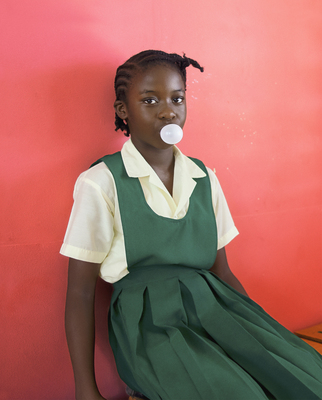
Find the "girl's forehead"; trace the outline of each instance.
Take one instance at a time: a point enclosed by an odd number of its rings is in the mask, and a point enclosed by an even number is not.
[[[155,65],[144,69],[138,72],[133,79],[132,86],[140,87],[143,86],[155,86],[164,85],[169,86],[173,85],[178,86],[178,90],[185,88],[184,80],[180,72],[176,67],[169,65],[165,65]]]

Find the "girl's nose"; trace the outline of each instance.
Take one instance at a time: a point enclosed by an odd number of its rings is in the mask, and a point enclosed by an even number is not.
[[[170,120],[174,118],[175,118],[176,115],[174,111],[170,105],[166,104],[160,109],[159,114],[159,118],[162,119],[166,119]]]

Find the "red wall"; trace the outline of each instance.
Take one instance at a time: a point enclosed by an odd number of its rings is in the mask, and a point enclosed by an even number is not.
[[[215,167],[241,235],[227,248],[231,266],[253,298],[284,325],[293,330],[321,321],[321,210],[322,2],[315,0],[205,0],[113,1],[99,0],[15,0],[0,3],[1,156],[1,321],[1,369],[0,400],[73,399],[72,375],[63,328],[64,300],[66,285],[67,260],[58,254],[72,204],[72,191],[76,177],[98,157],[121,148],[124,137],[113,129],[113,79],[116,67],[134,53],[147,48],[186,53],[200,62],[205,68],[204,75],[190,67],[188,91],[189,113],[181,149],[190,155],[202,158],[211,167]],[[99,380],[105,396],[123,399],[123,387],[117,377],[106,338],[106,303],[110,295],[110,287],[101,281],[98,291],[97,312],[102,322],[97,325]]]

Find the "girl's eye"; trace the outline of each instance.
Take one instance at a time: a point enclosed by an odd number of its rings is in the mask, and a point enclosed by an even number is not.
[[[184,97],[176,97],[178,98],[174,98],[173,101],[175,103],[180,104],[184,102]]]
[[[146,104],[147,104],[151,105],[156,104],[157,101],[156,100],[152,98],[147,98],[149,99],[145,99],[142,101]]]

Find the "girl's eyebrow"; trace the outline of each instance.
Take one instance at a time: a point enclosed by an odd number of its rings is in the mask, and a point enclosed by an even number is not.
[[[154,90],[150,90],[146,89],[139,92],[139,94],[155,93],[156,93],[158,92]],[[172,93],[179,92],[183,92],[184,94],[185,90],[181,88],[179,89],[173,90]]]
[[[138,92],[141,94],[154,93],[156,92],[153,90],[146,90],[148,89]]]

